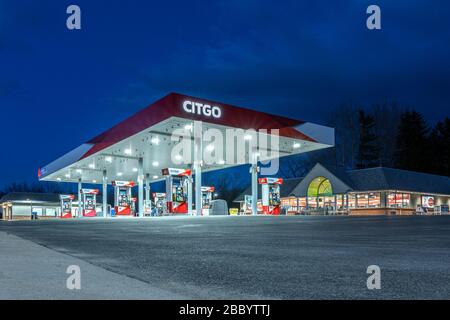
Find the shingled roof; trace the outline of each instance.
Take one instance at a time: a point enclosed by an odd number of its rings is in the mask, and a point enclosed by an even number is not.
[[[306,180],[302,183],[303,178],[287,179],[280,187],[281,197],[287,197],[293,195],[304,196],[307,186],[313,177],[311,177],[311,171],[316,170],[320,170],[322,176],[329,178],[332,174],[336,185],[343,184],[348,188],[343,192],[352,191],[359,192],[389,190],[396,191],[416,192],[426,194],[433,194],[450,195],[450,177],[397,169],[381,167],[353,170],[345,170],[344,168],[330,165],[325,165],[318,163],[314,167],[305,177]],[[244,195],[251,195],[251,187],[248,187],[244,192],[235,199],[235,202],[244,201]],[[261,194],[261,187],[258,185],[258,193],[259,199]]]
[[[440,194],[450,195],[450,177],[436,175],[410,171],[383,167],[365,169],[348,171],[348,175],[351,180],[355,191],[386,190],[397,190],[414,192]]]

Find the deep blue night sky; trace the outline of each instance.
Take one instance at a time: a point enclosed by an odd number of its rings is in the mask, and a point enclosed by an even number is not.
[[[0,187],[14,181],[35,181],[37,168],[53,160],[169,92],[175,91],[312,121],[323,122],[329,110],[339,104],[350,100],[366,104],[388,100],[415,107],[431,122],[449,115],[450,93],[450,1],[297,1],[230,0],[216,1],[110,1],[0,0],[0,111],[2,144],[0,162]],[[382,11],[382,31],[370,31],[365,27],[366,9],[369,4],[378,4]],[[71,4],[80,5],[82,12],[82,31],[69,31],[66,27],[66,7]]]

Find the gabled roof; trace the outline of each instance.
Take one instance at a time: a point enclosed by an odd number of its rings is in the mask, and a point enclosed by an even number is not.
[[[381,167],[372,168],[347,171],[353,183],[353,188],[359,191],[382,190],[396,190],[426,193],[441,194],[450,195],[450,177],[397,169]]]
[[[334,193],[338,194],[350,191],[360,192],[388,190],[396,191],[415,192],[426,194],[431,194],[450,195],[450,177],[410,171],[383,167],[378,167],[365,169],[349,170],[345,170],[345,168],[326,164],[317,163],[308,173],[304,178],[297,178],[285,180],[284,184],[280,186],[281,197],[287,197],[293,195],[300,197],[305,197],[309,185],[314,178],[322,176],[330,180]],[[251,187],[249,187],[233,201],[237,202],[244,201],[244,195],[251,195]],[[258,197],[261,197],[261,189],[259,185]]]
[[[283,197],[288,197],[292,195],[292,191],[300,182],[303,178],[292,178],[290,179],[284,179],[282,185],[280,185],[280,196]],[[246,188],[244,192],[239,195],[234,201],[235,202],[240,202],[244,201],[245,195],[251,195],[251,184],[250,186]],[[259,199],[260,201],[262,192],[260,183],[259,185],[258,183],[258,201]]]
[[[31,200],[34,202],[58,203],[60,202],[59,194],[49,193],[42,193],[22,192],[13,192],[5,195],[0,199],[0,203],[9,202],[28,202],[26,201]]]

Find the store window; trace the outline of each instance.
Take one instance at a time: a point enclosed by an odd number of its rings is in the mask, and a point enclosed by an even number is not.
[[[389,193],[388,196],[388,207],[397,208],[405,208],[410,207],[410,201],[411,197],[410,194],[404,193]]]
[[[348,207],[351,208],[356,208],[356,195],[354,194],[348,194]]]
[[[315,197],[308,197],[308,207],[311,208],[317,208],[317,198]]]
[[[356,200],[357,198],[356,207],[359,208],[367,208],[368,206],[368,194],[357,194]]]
[[[298,199],[299,201],[299,210],[303,210],[306,209],[306,197],[303,197]]]
[[[46,208],[45,211],[45,215],[47,216],[56,217],[56,209],[54,208]]]
[[[289,210],[287,211],[296,212],[297,210],[297,199],[294,197],[290,197],[288,198],[282,198],[281,201],[281,206],[285,207]]]
[[[369,193],[368,198],[368,206],[371,208],[377,208],[381,207],[381,194],[379,193]]]

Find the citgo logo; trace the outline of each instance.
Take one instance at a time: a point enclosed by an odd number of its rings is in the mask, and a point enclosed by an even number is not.
[[[209,117],[220,118],[221,116],[221,110],[220,108],[216,106],[212,106],[207,104],[203,104],[198,102],[193,102],[187,100],[183,102],[183,108],[186,112],[195,114],[202,115]]]

